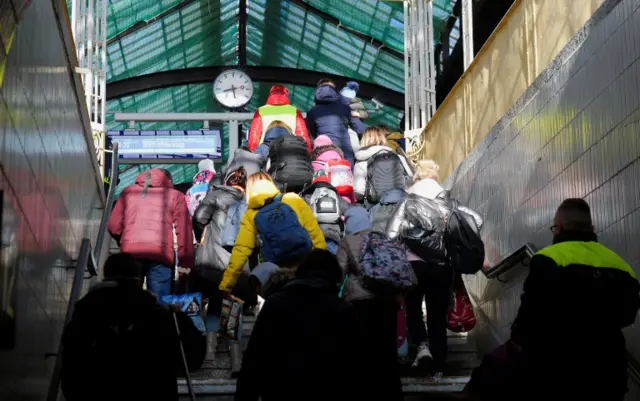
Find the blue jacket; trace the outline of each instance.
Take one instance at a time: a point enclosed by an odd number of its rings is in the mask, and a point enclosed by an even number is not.
[[[343,152],[345,158],[353,165],[355,160],[347,128],[351,127],[360,137],[366,127],[361,121],[351,116],[351,109],[343,100],[341,95],[332,87],[328,85],[324,85],[317,88],[315,98],[316,105],[307,113],[306,122],[307,127],[310,137],[313,139],[320,135],[326,135],[330,137],[334,145],[338,146]]]
[[[269,148],[270,142],[279,138],[284,135],[288,134],[287,130],[281,127],[275,127],[266,131],[263,143],[259,145],[256,149],[254,153],[260,155],[262,159],[263,163],[267,160],[269,152]]]

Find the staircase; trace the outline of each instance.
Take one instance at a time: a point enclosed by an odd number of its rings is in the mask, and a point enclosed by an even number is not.
[[[479,363],[476,354],[476,348],[472,337],[466,335],[449,332],[449,346],[448,367],[444,377],[437,382],[424,377],[402,377],[405,400],[411,400],[413,396],[432,393],[453,393],[461,391],[469,380],[471,372]],[[195,394],[198,401],[232,401],[235,388],[236,380],[232,378],[231,359],[228,344],[218,344],[218,349],[214,361],[205,361],[201,370],[192,372],[191,376]],[[256,317],[243,316],[243,328],[242,349],[246,347]],[[189,400],[188,390],[184,379],[179,379],[179,386],[180,400]]]

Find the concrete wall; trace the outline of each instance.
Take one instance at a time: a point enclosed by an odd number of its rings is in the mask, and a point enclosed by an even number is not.
[[[640,248],[637,243],[640,233],[640,65],[640,0],[607,0],[518,101],[514,107],[489,133],[450,176],[448,184],[456,197],[484,215],[486,223],[482,233],[490,262],[497,263],[529,241],[541,248],[551,242],[550,228],[556,207],[566,197],[582,197],[590,203],[596,228],[601,241],[623,256],[640,275]],[[522,282],[527,273],[525,265],[516,268],[504,282],[488,280],[480,273],[467,279],[468,289],[487,321],[476,331],[484,340],[505,341],[519,304]],[[640,361],[640,324],[626,331],[628,350]]]
[[[82,237],[95,239],[103,202],[102,188],[96,167],[85,106],[79,107],[77,94],[83,92],[70,64],[76,61],[68,57],[74,53],[66,12],[61,1],[37,0],[24,7],[25,0],[0,1],[0,188],[4,193],[3,221],[7,236],[14,235],[10,243],[3,242],[0,269],[0,294],[13,294],[8,303],[2,303],[3,316],[15,316],[15,346],[11,349],[0,349],[0,400],[44,400],[55,358],[45,359],[45,353],[56,352],[69,296],[73,271],[54,266],[75,260]],[[8,331],[11,327],[4,319],[0,331],[0,343],[10,342]]]
[[[421,153],[422,158],[435,159],[441,166],[443,177],[447,177],[482,140],[492,128],[514,104],[591,16],[605,0],[517,0],[467,70],[439,108],[422,134],[426,145]]]

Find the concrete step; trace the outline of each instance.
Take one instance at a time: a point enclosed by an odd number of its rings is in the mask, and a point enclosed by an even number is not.
[[[460,392],[469,380],[469,376],[457,376],[455,377],[444,377],[437,381],[425,378],[402,378],[403,392],[407,394],[444,393]],[[236,383],[236,379],[220,378],[199,379],[191,378],[197,398],[202,401],[209,400],[221,401],[224,398],[210,398],[213,396],[229,396],[235,394]],[[187,387],[184,379],[179,379],[179,394],[184,395],[188,395]]]

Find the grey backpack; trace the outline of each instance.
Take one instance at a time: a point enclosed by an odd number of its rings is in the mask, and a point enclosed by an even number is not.
[[[336,223],[341,219],[340,202],[338,194],[329,188],[325,187],[320,187],[315,189],[309,201],[309,204],[318,222],[328,224]]]

